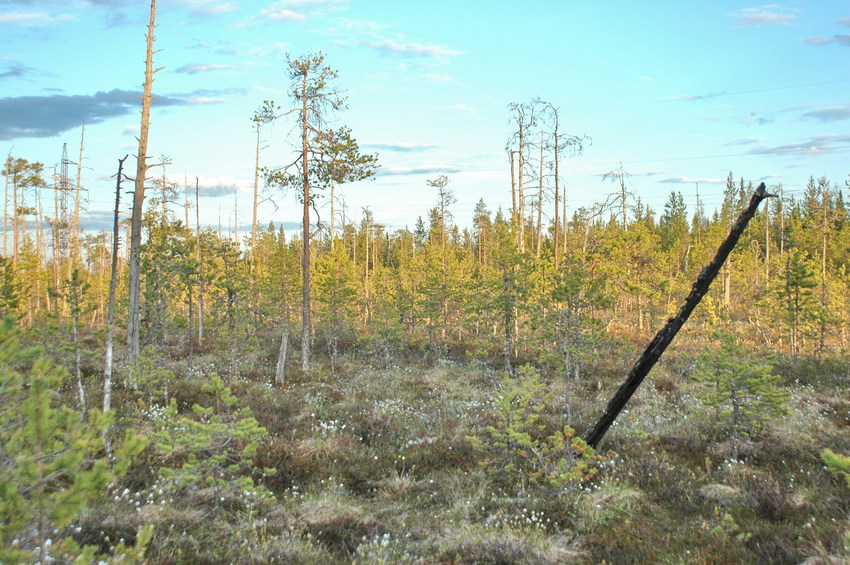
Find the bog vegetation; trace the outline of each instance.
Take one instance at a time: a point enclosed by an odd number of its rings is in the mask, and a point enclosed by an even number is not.
[[[513,106],[519,129],[508,145],[516,168],[511,210],[494,210],[479,201],[470,227],[453,222],[450,178],[431,179],[436,204],[411,229],[389,230],[367,210],[362,220],[319,231],[310,226],[309,204],[324,187],[367,175],[375,160],[360,155],[348,131],[318,135],[304,90],[295,90],[305,143],[299,171],[266,169],[269,182],[302,187],[306,236],[257,225],[249,239],[194,225],[171,202],[177,189],[165,176],[154,179],[141,225],[137,345],[124,339],[129,324],[131,276],[127,254],[114,255],[110,235],[82,232],[72,219],[68,178],[48,188],[41,164],[9,156],[3,171],[6,181],[0,312],[7,320],[0,334],[0,559],[5,563],[62,560],[167,563],[798,563],[809,558],[832,562],[849,558],[850,384],[850,222],[839,185],[811,177],[801,198],[777,193],[755,217],[709,294],[596,452],[581,440],[653,332],[673,313],[753,189],[730,173],[720,208],[688,210],[676,191],[658,215],[633,195],[622,167],[611,173],[619,188],[606,200],[565,217],[556,171],[561,148],[578,149],[583,139],[559,137],[556,111],[540,102]],[[305,84],[321,57],[293,61],[293,84]],[[54,188],[55,216],[44,213],[44,198]],[[544,122],[552,143],[534,148]],[[254,124],[275,118],[272,103]]]

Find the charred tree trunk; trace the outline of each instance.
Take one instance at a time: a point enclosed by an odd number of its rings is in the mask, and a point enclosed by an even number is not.
[[[621,386],[596,424],[586,435],[584,439],[592,447],[597,447],[607,431],[651,369],[661,356],[707,291],[748,224],[754,215],[761,201],[772,195],[767,193],[765,184],[761,183],[751,197],[748,207],[741,213],[711,262],[703,268],[684,303],[675,317],[669,319],[666,325],[657,334],[647,347]]]

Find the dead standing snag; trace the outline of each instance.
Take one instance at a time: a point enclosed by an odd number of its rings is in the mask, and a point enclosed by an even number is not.
[[[594,427],[583,438],[590,447],[596,448],[608,430],[651,369],[661,356],[702,298],[707,292],[712,282],[752,218],[762,200],[773,195],[767,192],[765,184],[761,183],[752,195],[747,208],[743,210],[731,228],[725,240],[720,246],[714,258],[700,273],[684,303],[675,317],[668,319],[667,323],[655,336],[636,363],[624,382],[610,401],[607,408]]]

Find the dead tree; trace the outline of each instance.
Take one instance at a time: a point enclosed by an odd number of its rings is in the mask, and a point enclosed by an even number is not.
[[[607,431],[652,368],[661,356],[702,298],[707,292],[711,284],[755,213],[759,205],[765,198],[773,196],[767,192],[765,184],[761,183],[752,196],[746,209],[742,211],[730,230],[725,240],[720,246],[714,258],[700,273],[684,303],[675,317],[668,319],[667,323],[656,335],[646,348],[596,424],[585,436],[584,440],[592,447],[597,447]]]
[[[140,134],[138,140],[137,166],[133,199],[131,227],[129,273],[129,308],[127,337],[128,341],[128,361],[133,364],[140,353],[139,313],[141,284],[140,280],[141,272],[140,253],[142,230],[142,221],[146,174],[148,169],[155,165],[147,165],[147,151],[150,117],[150,110],[153,99],[152,94],[152,85],[155,73],[162,69],[153,69],[155,17],[156,11],[156,1],[152,0],[146,42],[146,68],[142,102]]]

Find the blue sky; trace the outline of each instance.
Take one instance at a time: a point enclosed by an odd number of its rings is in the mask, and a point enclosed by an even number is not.
[[[561,175],[570,208],[591,205],[616,188],[601,177],[622,163],[631,191],[660,212],[671,191],[681,191],[691,206],[697,186],[708,211],[720,203],[727,173],[755,182],[782,183],[786,192],[800,194],[810,176],[825,176],[842,188],[850,170],[850,9],[846,0],[763,4],[744,2],[514,1],[286,0],[280,1],[162,0],[158,2],[155,64],[165,68],[156,75],[149,155],[169,157],[165,173],[173,180],[200,178],[202,222],[232,224],[236,203],[239,225],[249,224],[255,141],[250,118],[265,98],[288,108],[285,56],[324,51],[327,63],[339,70],[338,85],[348,91],[348,109],[331,117],[330,124],[349,126],[365,151],[379,153],[381,168],[375,180],[341,187],[349,218],[360,218],[368,205],[378,221],[393,227],[412,226],[437,200],[425,181],[446,174],[458,200],[452,208],[457,222],[467,226],[475,203],[482,197],[492,211],[510,206],[510,179],[505,144],[512,132],[508,105],[538,97],[559,107],[563,131],[593,138],[583,155],[561,163]],[[86,121],[83,181],[88,197],[87,225],[108,226],[117,160],[129,152],[133,162],[139,124],[138,101],[144,69],[144,36],[150,5],[142,0],[0,0],[0,152],[53,166],[60,162],[64,142],[73,161],[79,152],[82,121]],[[262,164],[272,166],[291,161],[290,124],[283,120],[263,130]],[[293,194],[279,194],[262,208],[261,219],[296,223],[301,216]],[[325,198],[319,211],[326,222],[330,211]]]

